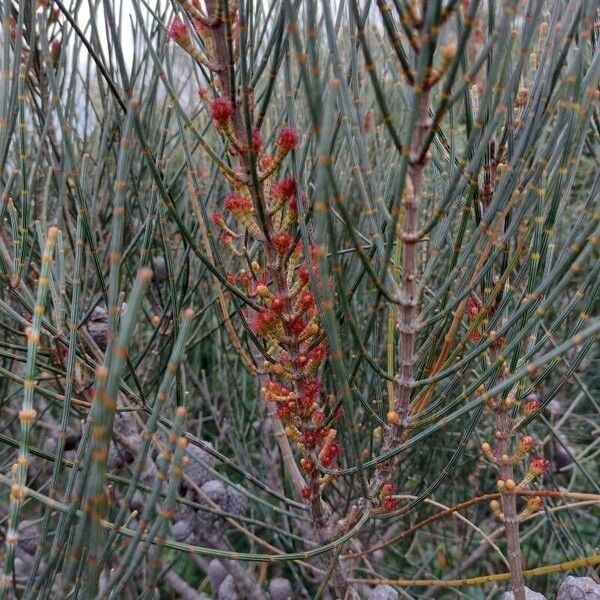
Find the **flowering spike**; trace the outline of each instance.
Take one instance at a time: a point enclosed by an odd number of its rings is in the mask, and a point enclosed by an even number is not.
[[[220,129],[226,127],[233,112],[233,107],[231,101],[227,98],[221,97],[214,100],[211,104],[211,114],[212,118]]]
[[[187,47],[191,45],[191,39],[189,29],[187,25],[178,17],[175,17],[171,23],[169,27],[169,37],[178,44],[183,47]]]
[[[298,135],[295,129],[286,125],[281,131],[278,138],[277,143],[278,148],[282,154],[286,154],[296,148],[298,141]]]

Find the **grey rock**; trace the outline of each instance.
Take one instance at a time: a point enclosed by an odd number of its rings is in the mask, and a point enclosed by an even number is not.
[[[248,500],[246,495],[232,487],[227,487],[226,507],[225,510],[236,515],[245,515],[248,510]]]
[[[397,591],[393,587],[389,585],[379,585],[372,589],[369,595],[369,600],[398,600],[399,596]]]
[[[38,526],[34,523],[30,521],[22,521],[18,533],[18,549],[31,556],[34,555],[40,538],[39,533]]]
[[[525,600],[547,600],[543,594],[536,592],[526,587],[525,588]],[[501,596],[501,600],[514,600],[514,596],[513,592],[506,592]]]
[[[212,559],[209,564],[207,574],[211,583],[213,591],[217,592],[220,586],[228,575],[227,571],[220,561],[217,559]]]
[[[290,583],[287,579],[279,577],[275,577],[269,584],[269,593],[272,600],[291,600],[293,597],[293,592],[292,587]]]
[[[188,539],[192,531],[189,522],[184,520],[180,520],[171,525],[171,531],[173,538],[177,541],[182,542]]]
[[[102,306],[96,306],[93,310],[87,324],[87,328],[90,335],[101,351],[105,351],[107,346],[108,316],[106,308]],[[121,317],[123,317],[127,310],[127,305],[124,301],[121,305]]]
[[[562,583],[559,588],[557,595],[556,600],[600,600],[600,584],[596,583],[591,577],[578,577],[568,576]]]
[[[216,480],[210,480],[201,486],[201,490],[212,500],[221,506],[222,506],[227,496],[227,489],[225,485],[222,481]]]
[[[237,600],[239,597],[235,588],[234,583],[233,577],[229,574],[224,580],[219,587],[217,596],[219,600]]]
[[[215,464],[215,458],[203,449],[190,444],[188,447],[188,453],[190,461],[184,472],[197,486],[202,487],[205,483],[211,479],[212,475],[208,467],[214,468]],[[212,448],[212,444],[208,443],[207,444]]]

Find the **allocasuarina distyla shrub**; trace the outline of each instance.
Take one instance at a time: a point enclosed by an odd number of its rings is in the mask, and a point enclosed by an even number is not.
[[[1,598],[153,598],[216,599],[492,597],[507,589],[520,600],[538,591],[552,598],[567,572],[591,577],[564,580],[558,593],[596,592],[598,512],[598,376],[600,196],[598,4],[590,1],[380,0],[183,0],[140,3],[62,1],[1,3],[2,21],[0,300],[2,551]]]

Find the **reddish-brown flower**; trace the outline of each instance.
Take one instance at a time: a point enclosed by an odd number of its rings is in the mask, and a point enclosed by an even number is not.
[[[287,153],[296,148],[298,141],[298,135],[295,129],[291,127],[287,126],[282,129],[280,133],[277,141],[277,145],[279,149],[282,153]]]
[[[252,324],[254,330],[258,335],[265,336],[271,333],[276,329],[279,319],[278,315],[268,310],[264,310],[257,313],[254,317]]]
[[[383,507],[386,512],[390,512],[396,509],[397,507],[397,500],[390,496],[384,499],[383,503]]]
[[[305,321],[302,318],[298,317],[288,320],[286,323],[289,332],[293,335],[300,335],[304,329],[306,325]]]
[[[303,311],[307,310],[313,306],[314,306],[314,300],[311,292],[307,290],[302,293],[298,299],[298,307]]]
[[[246,214],[252,212],[253,208],[253,205],[251,200],[242,194],[234,192],[228,195],[225,199],[224,205],[226,210],[230,211],[234,214]]]
[[[219,227],[223,227],[225,226],[225,222],[222,214],[216,212],[212,214],[211,218],[214,224],[218,226]]]
[[[550,467],[550,461],[536,454],[532,459],[529,468],[530,473],[535,476],[541,475],[549,471]]]
[[[391,482],[387,482],[383,484],[383,485],[380,492],[380,497],[385,498],[391,496],[394,492],[395,488],[394,484]]]
[[[535,444],[533,437],[529,436],[524,436],[519,440],[518,447],[518,452],[525,454],[530,452],[533,448]]]
[[[171,23],[169,27],[169,34],[170,38],[180,45],[185,47],[191,43],[190,33],[188,27],[179,17],[175,17]]]
[[[540,403],[538,397],[534,394],[530,394],[525,400],[523,408],[523,412],[526,417],[537,412],[540,410]]]
[[[319,457],[323,465],[326,467],[330,465],[337,459],[341,452],[341,448],[337,440],[332,440],[320,451]]]
[[[290,248],[292,244],[293,240],[292,236],[287,232],[283,231],[276,234],[272,239],[273,245],[279,254],[285,254]]]
[[[470,297],[467,301],[466,306],[466,311],[470,318],[475,318],[478,314],[480,312],[480,308],[478,304],[474,299]]]
[[[271,302],[269,306],[270,310],[277,314],[281,314],[286,307],[288,302],[286,296],[276,296]]]
[[[301,491],[301,495],[303,499],[308,500],[311,498],[312,494],[311,489],[308,487],[304,487]]]
[[[274,198],[279,200],[290,199],[295,195],[296,191],[296,183],[295,178],[291,177],[287,177],[274,185],[272,189],[272,193]]]
[[[318,426],[322,424],[325,418],[325,414],[322,410],[318,410],[313,413],[312,418],[313,423]]]
[[[214,100],[211,104],[211,116],[219,128],[222,128],[226,126],[233,112],[233,107],[231,101],[223,96]]]

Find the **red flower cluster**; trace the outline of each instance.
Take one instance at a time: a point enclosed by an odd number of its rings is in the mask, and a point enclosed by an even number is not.
[[[292,177],[288,177],[273,185],[272,190],[272,194],[275,200],[286,200],[291,198],[295,196],[296,192],[296,180]]]
[[[218,128],[224,128],[227,124],[233,113],[233,106],[230,100],[224,97],[220,97],[212,101],[210,108],[212,118],[216,123]]]
[[[278,137],[277,144],[278,148],[281,152],[285,154],[295,149],[298,143],[298,135],[295,129],[286,125],[281,131]]]
[[[540,410],[540,402],[536,394],[530,394],[525,400],[523,408],[523,412],[525,416],[529,416],[536,413]]]
[[[338,458],[341,452],[341,448],[339,442],[336,440],[332,440],[325,445],[319,454],[319,458],[324,467],[328,467]]]
[[[275,235],[272,239],[273,245],[279,254],[284,254],[288,252],[293,242],[293,238],[289,233],[285,231],[281,231]]]
[[[550,461],[538,455],[537,455],[532,458],[529,468],[529,472],[534,476],[539,476],[549,471],[550,467]]]
[[[169,27],[169,37],[174,41],[180,45],[185,46],[191,44],[190,33],[188,27],[179,17],[175,17],[171,23]]]
[[[225,198],[224,205],[226,209],[236,215],[244,213],[249,213],[253,211],[253,205],[251,199],[242,194],[234,192],[230,194]]]

